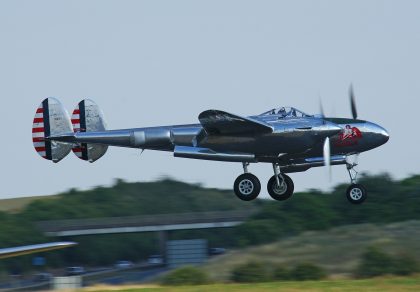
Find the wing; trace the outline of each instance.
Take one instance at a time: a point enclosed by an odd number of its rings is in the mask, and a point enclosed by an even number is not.
[[[52,250],[65,248],[73,246],[77,244],[78,243],[72,242],[51,242],[53,243],[48,243],[31,245],[21,246],[8,248],[4,248],[0,249],[0,259],[17,256],[24,255],[32,253],[41,252]]]
[[[251,118],[243,117],[228,113],[223,111],[215,110],[207,110],[199,114],[198,118],[201,124],[208,134],[234,134],[257,133],[269,133],[273,131],[273,128],[268,124]]]

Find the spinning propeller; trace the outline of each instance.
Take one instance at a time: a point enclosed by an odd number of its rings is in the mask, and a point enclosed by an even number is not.
[[[328,169],[328,175],[330,182],[331,180],[332,175],[331,168],[331,159],[330,142],[330,138],[328,137],[324,140],[323,151],[324,164]],[[353,119],[357,119],[357,111],[354,92],[352,83],[349,89],[349,93],[350,105]],[[321,99],[320,100],[320,110],[322,118],[325,118],[325,116]],[[358,154],[357,153],[356,159],[358,158]]]
[[[330,145],[330,141],[329,137],[327,137],[324,142],[323,149],[324,164],[328,169],[328,175],[330,182],[332,177],[331,172],[331,162]]]

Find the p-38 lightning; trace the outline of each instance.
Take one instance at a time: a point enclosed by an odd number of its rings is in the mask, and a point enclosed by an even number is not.
[[[349,173],[351,184],[347,189],[346,196],[351,203],[360,204],[366,199],[367,193],[364,187],[356,182],[357,172],[354,168],[357,164],[349,161],[349,157],[373,149],[386,143],[389,138],[387,131],[380,126],[371,122],[358,119],[352,88],[350,90],[350,99],[353,118],[330,118],[323,115],[310,115],[292,107],[275,108],[258,115],[246,117],[217,110],[206,110],[198,115],[199,124],[178,125],[114,130],[106,130],[103,113],[91,99],[81,100],[70,117],[60,102],[54,98],[46,98],[37,109],[32,128],[33,145],[40,156],[54,162],[60,162],[71,150],[81,159],[92,162],[102,157],[110,146],[126,147],[153,150],[170,151],[177,157],[242,163],[244,173],[238,176],[234,183],[234,192],[240,200],[251,201],[259,195],[261,188],[260,180],[247,170],[250,163],[263,162],[272,164],[274,172],[267,185],[267,191],[273,199],[281,201],[290,198],[294,191],[294,183],[287,173],[302,172],[312,167],[339,165],[346,165]]]

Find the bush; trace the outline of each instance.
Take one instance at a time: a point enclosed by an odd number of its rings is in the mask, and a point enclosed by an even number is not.
[[[291,277],[290,272],[290,271],[282,265],[275,265],[273,268],[273,274],[272,272],[273,280],[277,281],[281,281],[290,280]]]
[[[203,271],[193,267],[188,266],[186,267],[178,268],[164,277],[161,282],[164,285],[200,285],[209,283],[208,276]]]
[[[386,274],[392,274],[392,269],[393,261],[392,257],[388,255],[379,249],[375,247],[369,247],[362,255],[361,262],[356,271],[356,275],[360,277],[373,277]]]
[[[374,247],[370,247],[362,256],[361,262],[355,274],[360,277],[373,277],[388,274],[403,275],[407,275],[415,273],[420,271],[418,263],[411,257],[405,255],[397,257],[393,257]]]
[[[298,265],[290,272],[291,279],[300,281],[307,280],[318,280],[322,279],[326,277],[326,274],[324,270],[320,267],[310,263],[303,263]]]
[[[404,255],[399,257],[398,257],[393,260],[392,270],[391,272],[396,275],[401,275],[403,276],[408,275],[419,272],[420,271],[418,263],[411,257],[407,256],[408,255]]]
[[[246,282],[250,283],[263,282],[271,280],[269,275],[268,270],[265,264],[258,262],[252,261],[245,264],[240,265],[233,269],[231,277],[231,280],[235,282]]]

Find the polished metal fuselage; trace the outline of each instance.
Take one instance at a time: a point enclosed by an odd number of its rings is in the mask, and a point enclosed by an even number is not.
[[[254,120],[261,121],[273,128],[272,132],[262,133],[233,134],[215,135],[207,133],[201,124],[177,125],[92,132],[85,132],[51,137],[51,140],[73,143],[90,143],[124,147],[168,151],[173,151],[176,157],[238,162],[261,162],[278,163],[290,172],[297,171],[303,171],[311,167],[323,165],[323,144],[326,138],[330,137],[331,149],[331,164],[344,164],[346,156],[363,152],[377,147],[385,143],[389,138],[388,134],[385,129],[373,123],[359,120],[335,118],[326,118],[310,116],[306,117],[294,117],[280,118],[277,114],[268,116],[250,116]]]

